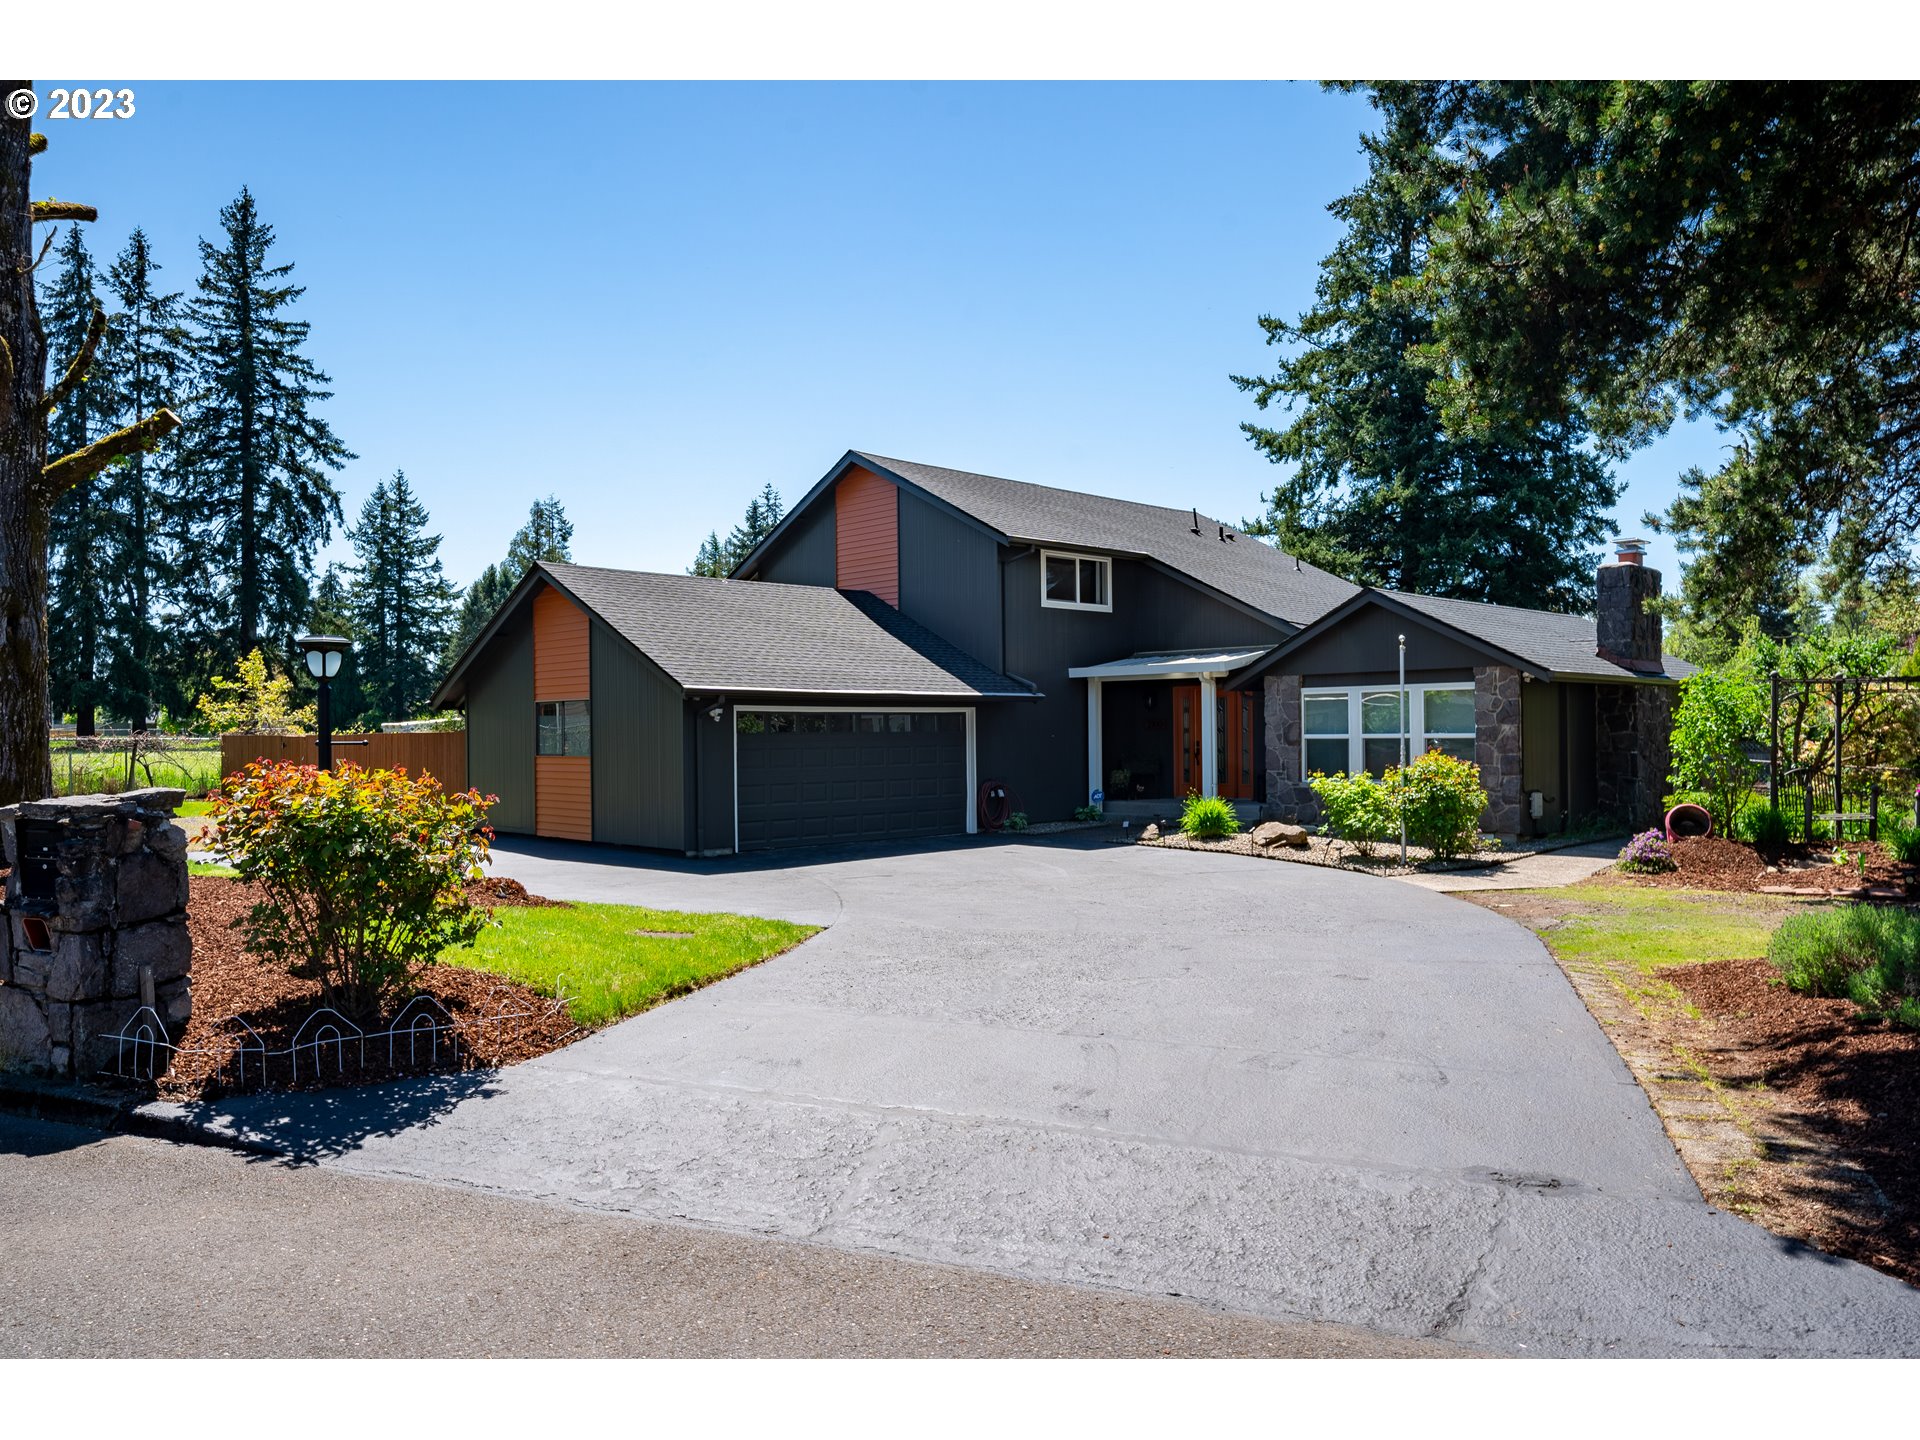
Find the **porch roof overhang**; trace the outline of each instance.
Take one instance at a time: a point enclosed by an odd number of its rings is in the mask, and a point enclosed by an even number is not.
[[[1224,676],[1252,662],[1267,652],[1268,647],[1246,649],[1211,649],[1145,652],[1094,665],[1069,668],[1068,677],[1106,680],[1153,679],[1193,679]]]

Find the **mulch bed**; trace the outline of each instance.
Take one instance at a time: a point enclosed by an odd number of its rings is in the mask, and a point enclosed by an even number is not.
[[[1493,864],[1512,857],[1510,852],[1491,849],[1479,851],[1474,856],[1454,861],[1434,861],[1426,849],[1409,844],[1407,866],[1400,866],[1398,840],[1378,845],[1370,859],[1347,842],[1320,835],[1309,835],[1307,846],[1256,846],[1248,831],[1217,839],[1194,838],[1177,831],[1164,831],[1154,838],[1140,837],[1135,843],[1156,848],[1195,850],[1390,875],[1430,871],[1449,871]]]
[[[1742,1183],[1766,1228],[1920,1284],[1920,1033],[1858,1018],[1851,1002],[1803,997],[1774,982],[1777,974],[1765,960],[1739,960],[1662,970],[1701,1013],[1685,1041],[1723,1087],[1763,1086],[1773,1117],[1810,1144],[1806,1163],[1764,1164]],[[1777,1159],[1794,1160],[1791,1147],[1778,1147]],[[1843,1162],[1839,1168],[1822,1162],[1821,1152]]]
[[[1749,844],[1715,836],[1677,839],[1671,843],[1677,870],[1658,874],[1630,876],[1638,882],[1660,886],[1714,890],[1843,896],[1863,886],[1891,891],[1896,897],[1915,893],[1914,868],[1897,863],[1884,846],[1876,842],[1849,842],[1841,847],[1848,855],[1865,854],[1864,872],[1852,864],[1837,867],[1831,863],[1832,848],[1793,847],[1780,854],[1768,856]]]
[[[207,1099],[230,1091],[232,1074],[229,1056],[235,1018],[256,1029],[269,1051],[287,1049],[300,1025],[321,1004],[318,983],[293,977],[276,965],[264,964],[249,954],[233,924],[255,903],[254,887],[230,878],[193,877],[187,918],[193,941],[192,1018],[176,1042],[182,1050],[155,1088],[169,1099]],[[459,1068],[496,1068],[556,1050],[581,1033],[564,1007],[526,986],[497,975],[444,963],[427,967],[418,987],[464,1024],[459,1037]],[[348,1044],[342,1073],[331,1045],[321,1058],[325,1086],[374,1083],[425,1069],[407,1064],[405,1040],[400,1041],[397,1067],[387,1065],[387,1041],[367,1042],[362,1066],[356,1044]],[[561,904],[526,892],[518,881],[492,876],[471,889],[476,902],[492,906]],[[290,1063],[283,1058],[270,1061],[267,1078],[272,1088],[288,1088],[292,1079]],[[315,1057],[303,1050],[299,1088],[320,1088],[321,1078],[308,1076]],[[479,1021],[509,1012],[533,1012],[524,1020],[481,1026]],[[259,1088],[257,1058],[248,1056],[249,1090]],[[443,1036],[439,1069],[450,1068],[451,1047]],[[391,1015],[365,1029],[383,1030]]]

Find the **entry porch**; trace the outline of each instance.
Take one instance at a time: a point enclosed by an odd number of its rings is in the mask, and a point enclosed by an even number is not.
[[[1262,793],[1261,695],[1258,690],[1222,691],[1220,681],[1265,653],[1257,649],[1210,649],[1139,653],[1100,664],[1069,668],[1068,677],[1085,682],[1087,703],[1088,794],[1100,794],[1108,814],[1159,813],[1193,793],[1242,801],[1255,808]]]

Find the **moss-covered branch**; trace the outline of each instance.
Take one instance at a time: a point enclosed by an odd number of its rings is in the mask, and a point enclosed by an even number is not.
[[[0,427],[4,427],[12,418],[14,407],[14,390],[15,368],[11,350],[4,338],[0,338]]]
[[[31,202],[32,219],[36,222],[51,221],[94,221],[98,219],[97,207],[78,203],[50,199]]]
[[[115,461],[146,449],[176,429],[181,423],[171,410],[163,408],[139,421],[48,464],[42,472],[54,497],[90,478]]]
[[[44,152],[47,147],[47,137],[41,132],[32,132],[29,137],[28,150],[29,156],[36,156]]]
[[[62,377],[42,399],[39,411],[44,418],[65,401],[75,388],[85,379],[105,330],[107,318],[104,308],[96,300],[85,337],[80,348]]]

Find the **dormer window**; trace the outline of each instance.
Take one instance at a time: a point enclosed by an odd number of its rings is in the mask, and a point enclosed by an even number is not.
[[[1109,558],[1050,551],[1042,551],[1042,607],[1103,611],[1111,611],[1111,562]]]

